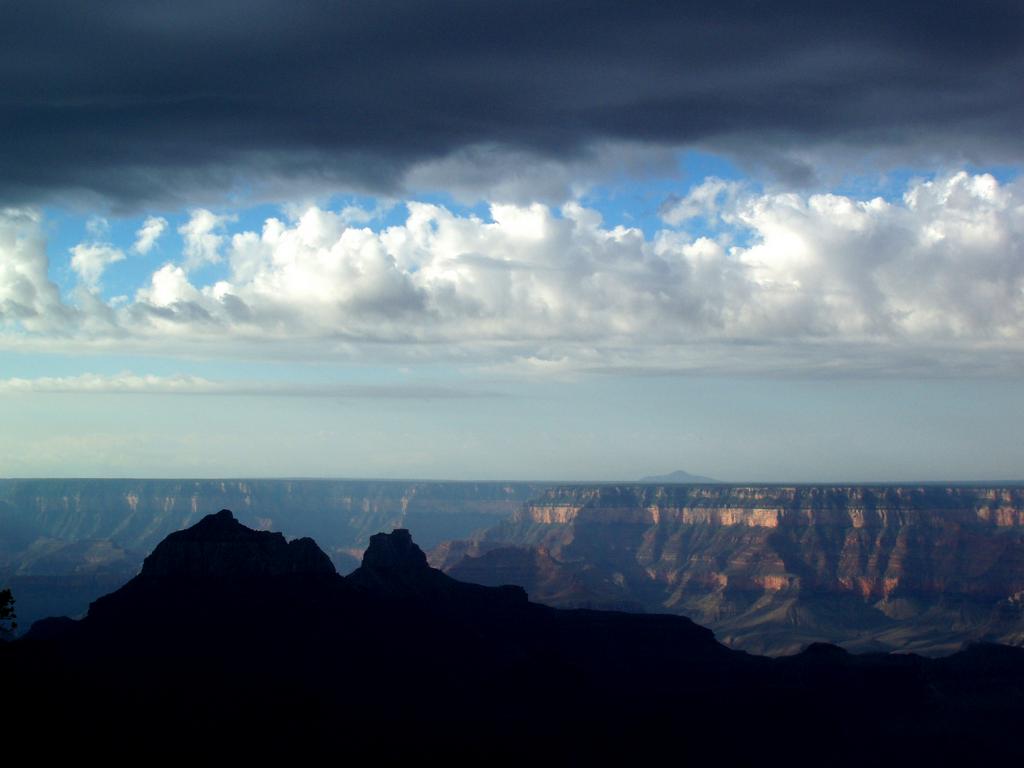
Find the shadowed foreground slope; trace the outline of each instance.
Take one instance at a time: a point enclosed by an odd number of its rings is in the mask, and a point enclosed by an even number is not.
[[[695,758],[802,763],[1017,755],[1014,726],[1024,697],[1024,651],[982,645],[943,660],[886,656],[852,656],[832,646],[816,646],[796,657],[772,660],[728,650],[705,629],[682,617],[555,609],[530,603],[520,588],[465,585],[430,567],[406,530],[373,536],[360,568],[344,579],[310,538],[287,542],[281,534],[249,530],[225,510],[166,538],[146,560],[140,576],[93,604],[86,619],[39,621],[25,639],[0,647],[0,663],[14,709],[10,734],[61,735],[47,749],[73,756],[94,749],[114,757],[201,749],[237,756],[280,750],[291,756],[315,751],[346,757],[439,757],[451,763],[514,756],[549,762],[618,755],[635,759],[667,750],[675,762]]]

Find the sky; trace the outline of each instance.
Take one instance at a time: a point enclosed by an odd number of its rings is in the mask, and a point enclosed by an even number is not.
[[[0,44],[0,477],[346,477],[541,480],[629,480],[679,469],[732,482],[992,481],[1024,479],[1024,180],[1024,92],[1024,7],[1014,2],[600,2],[136,0],[98,4],[42,0],[5,6]]]

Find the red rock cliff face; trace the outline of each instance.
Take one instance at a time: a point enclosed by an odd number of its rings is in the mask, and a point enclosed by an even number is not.
[[[909,648],[937,653],[978,637],[1011,641],[1021,635],[1020,607],[1024,589],[1024,487],[944,487],[708,486],[600,486],[552,488],[522,507],[512,521],[488,531],[476,552],[507,545],[544,547],[578,588],[583,567],[595,580],[600,573],[601,594],[607,597],[609,583],[619,590],[612,602],[638,602],[647,610],[680,612],[715,628],[725,641],[755,650],[785,652],[814,639],[844,642],[859,648]],[[540,584],[555,584],[549,574]],[[553,596],[568,593],[551,587]]]

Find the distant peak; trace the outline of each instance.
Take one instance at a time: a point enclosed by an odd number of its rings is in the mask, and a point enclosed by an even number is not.
[[[371,536],[368,547],[363,557],[362,567],[377,570],[381,569],[411,571],[430,570],[425,553],[413,541],[408,529],[394,529],[391,534],[379,533]]]
[[[667,474],[646,476],[640,479],[640,483],[688,483],[692,484],[709,483],[715,483],[719,482],[712,478],[700,475],[691,474],[683,470],[677,470]]]

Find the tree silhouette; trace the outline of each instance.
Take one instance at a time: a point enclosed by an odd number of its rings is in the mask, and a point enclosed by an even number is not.
[[[8,632],[12,632],[17,629],[16,614],[14,608],[15,600],[10,589],[0,590],[0,633]]]

